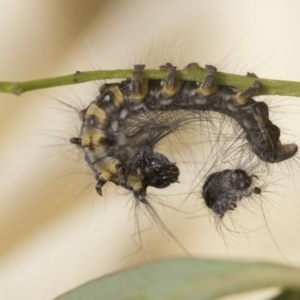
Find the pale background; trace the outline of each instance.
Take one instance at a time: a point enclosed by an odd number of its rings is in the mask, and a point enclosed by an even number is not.
[[[89,280],[119,269],[149,260],[186,254],[164,233],[147,220],[142,225],[143,250],[136,252],[134,218],[132,211],[132,197],[119,188],[110,185],[104,188],[105,198],[99,198],[93,190],[94,181],[74,147],[68,145],[68,138],[75,135],[79,124],[74,113],[55,100],[57,99],[81,108],[96,95],[99,83],[30,92],[20,97],[0,94],[0,299],[50,299]],[[170,60],[181,67],[192,61],[217,65],[220,70],[244,74],[249,70],[262,77],[300,81],[300,17],[300,5],[298,1],[233,1],[157,1],[91,1],[1,0],[0,5],[0,80],[25,80],[65,74],[80,70],[85,70],[130,67],[139,61],[153,67]],[[211,217],[200,203],[184,208],[190,211],[194,208],[197,218],[165,208],[158,210],[170,229],[189,252],[198,257],[223,258],[265,259],[300,266],[299,216],[300,208],[299,163],[295,159],[280,167],[279,177],[289,177],[274,183],[275,191],[266,195],[262,206],[254,204],[250,217],[241,209],[231,218],[243,227],[246,234],[226,232],[220,236]],[[283,128],[282,141],[296,142],[300,140],[299,112],[299,99],[277,98],[273,102],[273,120]],[[150,190],[152,195],[160,195],[175,207],[179,207],[183,199],[172,202],[172,194],[189,192],[188,182],[193,179],[193,159],[182,166],[182,184],[165,191]],[[189,155],[188,150],[181,150],[182,157]],[[265,228],[265,215],[270,232]]]

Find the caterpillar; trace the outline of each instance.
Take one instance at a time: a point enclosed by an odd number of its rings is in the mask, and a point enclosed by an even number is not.
[[[203,82],[180,81],[176,79],[176,67],[168,63],[159,68],[166,72],[166,80],[148,80],[143,78],[142,73],[145,65],[135,65],[132,77],[120,82],[101,85],[99,95],[79,114],[82,124],[79,136],[70,138],[70,142],[81,148],[87,163],[93,172],[96,182],[96,192],[102,196],[102,188],[106,182],[111,182],[132,192],[136,200],[149,205],[147,198],[147,188],[151,186],[157,188],[165,188],[178,181],[180,173],[179,168],[164,155],[155,151],[156,144],[165,137],[195,120],[195,114],[200,116],[207,111],[214,111],[234,119],[242,129],[253,153],[262,161],[269,163],[278,163],[293,157],[299,148],[296,144],[282,144],[280,140],[280,129],[270,121],[269,116],[268,106],[264,101],[257,102],[252,97],[259,91],[260,85],[258,80],[254,81],[253,85],[243,91],[231,86],[219,85],[215,82],[216,67],[206,65],[207,75]],[[200,68],[196,63],[191,63],[185,68],[190,69]],[[222,215],[225,211],[216,210],[217,214]],[[233,203],[229,207],[234,208]]]

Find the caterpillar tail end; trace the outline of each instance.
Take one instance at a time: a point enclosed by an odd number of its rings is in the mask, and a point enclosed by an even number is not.
[[[287,144],[281,145],[283,144],[278,145],[277,154],[277,156],[275,162],[281,162],[288,159],[292,157],[297,153],[298,149],[298,145],[294,144]]]

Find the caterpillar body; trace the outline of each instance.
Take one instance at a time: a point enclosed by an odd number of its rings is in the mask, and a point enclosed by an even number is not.
[[[176,79],[176,67],[168,63],[160,67],[167,73],[166,80],[148,80],[141,77],[145,65],[135,65],[132,78],[116,83],[105,84],[101,86],[99,95],[79,114],[82,121],[81,131],[78,137],[72,137],[69,141],[82,149],[86,161],[92,170],[96,180],[96,191],[102,196],[102,188],[105,183],[110,181],[133,192],[135,198],[144,203],[148,203],[146,197],[147,187],[164,188],[177,181],[180,173],[178,167],[165,156],[155,151],[155,145],[163,138],[181,127],[194,121],[195,114],[200,114],[206,111],[215,111],[233,118],[242,128],[253,152],[260,160],[269,163],[277,163],[293,157],[298,149],[297,144],[280,144],[280,129],[269,120],[268,105],[264,102],[257,102],[251,97],[259,91],[260,84],[256,79],[253,85],[244,91],[231,86],[219,85],[215,82],[216,67],[206,65],[207,75],[203,82],[180,81]],[[190,69],[200,68],[196,63],[191,63],[185,68]],[[216,213],[222,216],[225,211],[216,209]],[[233,209],[235,200],[229,206]]]

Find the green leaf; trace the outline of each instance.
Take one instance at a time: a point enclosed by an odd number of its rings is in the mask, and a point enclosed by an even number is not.
[[[187,259],[174,259],[163,261],[150,263],[126,270],[94,280],[79,287],[55,299],[58,300],[73,300],[86,299],[91,300],[95,299],[132,300],[155,300],[170,299],[174,300],[179,299],[189,300],[198,299],[205,300],[232,294],[271,287],[279,287],[291,291],[300,291],[300,270],[282,265],[276,264],[257,262],[233,262],[209,260]]]
[[[271,299],[272,300],[299,300],[300,298],[300,291],[293,291],[287,290],[285,291],[284,291],[277,296]]]

